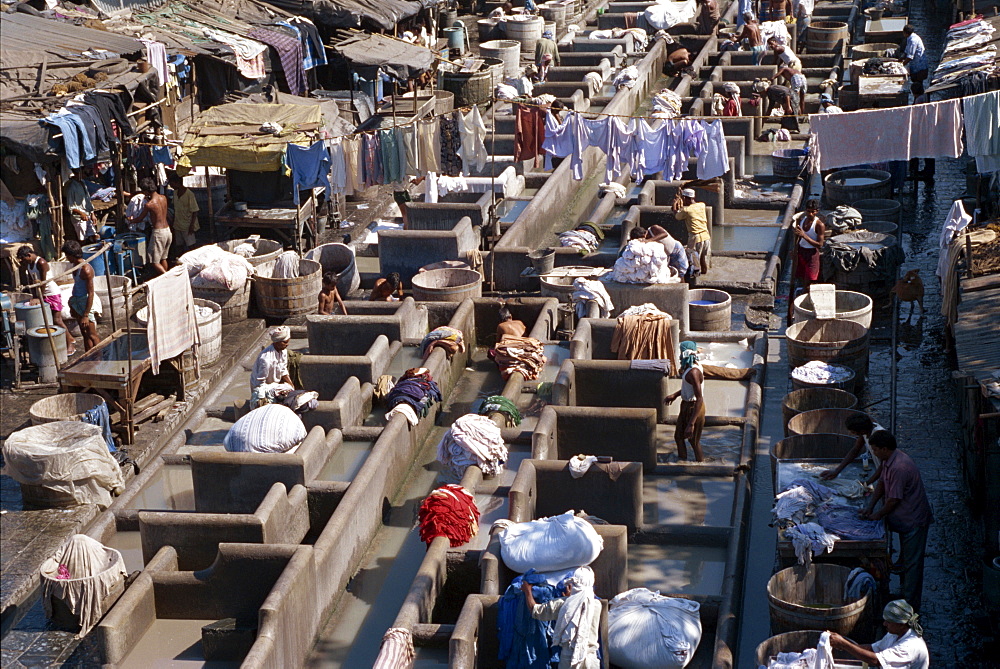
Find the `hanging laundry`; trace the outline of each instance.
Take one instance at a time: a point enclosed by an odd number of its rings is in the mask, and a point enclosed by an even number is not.
[[[201,30],[205,37],[230,47],[234,51],[237,61],[237,68],[241,75],[249,79],[260,79],[266,76],[263,60],[263,54],[267,47],[261,43],[232,34],[205,27]]]
[[[394,135],[393,139],[396,149],[397,159],[399,166],[399,183],[405,183],[409,168],[407,163],[406,136],[402,127],[398,126],[392,129]]]
[[[331,193],[331,185],[329,179],[331,168],[330,156],[325,143],[320,140],[307,147],[291,144],[287,145],[285,160],[292,173],[292,187],[294,204],[298,205],[300,200],[300,191],[320,187],[325,187],[327,198]]]
[[[543,114],[543,110],[537,107],[529,107],[521,105],[515,105],[515,137],[514,160],[518,162],[536,158],[542,151],[542,146],[545,136],[545,120]]]
[[[964,121],[969,155],[975,157],[978,173],[1000,172],[1000,90],[968,97],[963,100]]]
[[[43,125],[48,124],[57,127],[62,134],[62,146],[64,155],[69,167],[75,169],[96,158],[97,154],[89,138],[86,125],[81,117],[62,109],[55,113],[50,115],[38,122]],[[59,145],[58,140],[50,140],[50,146],[56,149]]]
[[[360,154],[361,146],[361,142],[359,138],[344,137],[341,142],[343,147],[346,174],[345,179],[345,192],[350,193],[363,190],[363,180],[361,176]]]
[[[170,72],[167,60],[166,48],[164,44],[158,41],[140,38],[139,41],[145,45],[146,49],[146,57],[147,61],[157,73],[160,86],[165,86],[170,78]]]
[[[459,116],[459,131],[461,139],[461,145],[460,156],[462,160],[463,170],[466,174],[470,174],[474,171],[481,171],[486,165],[488,154],[485,144],[487,129],[481,115],[478,104],[467,114]]]
[[[303,65],[306,70],[312,69],[321,65],[327,65],[328,61],[321,35],[313,22],[307,18],[300,16],[296,16],[279,23],[293,28],[298,31],[304,48]]]
[[[249,33],[250,37],[274,48],[279,59],[285,91],[293,95],[302,95],[306,90],[306,82],[303,64],[303,57],[301,41],[292,36],[275,31],[258,27]]]
[[[458,111],[450,114],[440,117],[440,142],[441,152],[440,171],[445,175],[456,178],[462,171],[462,161],[459,155],[461,148],[461,139],[457,117],[461,115]]]
[[[605,180],[610,181],[621,174],[621,164],[624,158],[631,158],[632,138],[635,132],[635,122],[630,119],[626,122],[617,117],[604,116],[598,119],[584,121],[589,145],[600,149],[606,155],[606,173]]]
[[[402,148],[405,154],[405,172],[407,176],[419,176],[421,173],[419,159],[420,152],[418,131],[416,123],[398,127],[401,137]]]
[[[577,112],[569,112],[561,122],[552,112],[547,112],[545,118],[545,127],[542,147],[545,152],[545,169],[552,169],[551,157],[564,158],[572,155],[571,162],[573,180],[579,180],[583,179],[582,162],[582,150],[585,143],[585,134],[582,117]]]
[[[363,183],[367,187],[378,185],[384,183],[382,161],[381,148],[378,134],[365,134],[361,139],[362,148],[361,155],[361,171]]]
[[[348,179],[346,158],[344,152],[344,142],[339,138],[326,140],[326,144],[330,159],[330,183],[333,194],[350,194],[347,190],[347,179]]]
[[[382,129],[377,131],[381,155],[383,183],[399,183],[405,176],[404,172],[405,166],[400,164],[399,157],[399,149],[397,141],[397,135],[394,128]]]
[[[698,157],[697,178],[704,180],[722,176],[729,171],[729,159],[721,120],[710,123],[701,123],[705,133],[705,141],[704,146]]]
[[[422,119],[417,122],[417,150],[416,161],[417,169],[421,172],[440,172],[441,139],[438,118]]]

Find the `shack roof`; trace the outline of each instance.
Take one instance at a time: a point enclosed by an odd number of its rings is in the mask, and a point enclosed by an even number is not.
[[[186,167],[211,166],[250,172],[268,172],[280,170],[286,145],[290,143],[308,145],[312,140],[312,134],[323,126],[323,116],[319,105],[229,103],[210,108],[196,117],[184,139],[179,165]],[[260,129],[267,122],[278,123],[283,129],[277,136]]]
[[[0,61],[4,68],[39,64],[44,53],[50,63],[58,60],[69,61],[85,59],[83,52],[90,50],[105,50],[124,56],[139,53],[145,48],[141,42],[133,38],[59,21],[17,12],[5,12],[0,15],[0,31],[2,35],[2,46],[0,50]]]
[[[358,68],[380,68],[388,74],[402,80],[415,78],[432,67],[434,62],[434,54],[430,49],[403,41],[376,34],[358,33],[334,45],[334,50]]]
[[[416,15],[424,7],[436,5],[439,0],[267,0],[268,3],[294,13],[307,16],[317,23],[329,28],[359,28],[364,24],[387,30],[392,29],[398,22]]]

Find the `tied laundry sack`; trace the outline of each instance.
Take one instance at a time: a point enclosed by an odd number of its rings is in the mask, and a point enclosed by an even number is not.
[[[540,572],[551,572],[589,565],[597,558],[603,548],[603,540],[590,523],[569,511],[561,515],[510,525],[500,532],[501,556],[507,567],[518,573],[524,573],[532,568]]]
[[[681,669],[689,664],[696,651],[701,639],[700,604],[691,600],[662,596],[645,588],[636,588],[620,594],[610,601],[608,616],[608,644],[611,663],[623,669]]]
[[[225,450],[232,452],[281,453],[291,452],[306,438],[307,432],[301,418],[290,408],[281,404],[268,404],[251,411],[240,419],[231,427],[224,440]]]

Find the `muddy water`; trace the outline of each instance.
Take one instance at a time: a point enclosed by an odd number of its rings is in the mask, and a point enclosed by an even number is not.
[[[539,376],[538,383],[550,382],[554,382],[561,366],[565,360],[569,358],[570,352],[568,342],[559,342],[544,345],[544,354],[547,359],[546,365],[542,370]]]
[[[645,587],[651,590],[659,590],[662,595],[677,594],[721,595],[726,561],[726,549],[721,547],[632,544],[628,546],[628,580],[630,588]]]
[[[420,350],[418,346],[403,346],[392,360],[385,373],[398,378],[408,369],[422,366],[423,361],[420,355]]]
[[[656,477],[644,477],[643,486],[643,519],[645,524],[680,524],[702,526],[730,526],[735,489],[732,479],[691,476]]]
[[[201,642],[201,627],[218,621],[212,619],[200,620],[157,619],[151,626],[125,659],[118,666],[122,669],[227,669],[239,667],[240,662],[206,662],[203,657]]]
[[[142,570],[144,567],[141,545],[141,534],[137,531],[117,531],[105,545],[109,547],[117,550],[122,554],[128,573]]]
[[[714,226],[712,230],[712,251],[735,251],[764,253],[772,250],[781,229],[775,226],[756,226],[727,225],[723,226]]]
[[[370,453],[374,441],[344,441],[332,456],[326,463],[316,478],[325,481],[341,481],[348,482],[352,480],[366,460]]]
[[[135,509],[160,510],[178,510],[191,511],[195,510],[192,475],[190,467],[186,465],[163,465],[152,477],[143,488],[128,504],[126,508]]]

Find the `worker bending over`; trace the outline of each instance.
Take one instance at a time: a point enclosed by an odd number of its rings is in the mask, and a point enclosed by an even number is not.
[[[698,257],[702,276],[708,273],[711,262],[711,237],[709,231],[706,204],[695,201],[695,191],[690,188],[680,190],[680,200],[675,199],[672,208],[677,219],[685,222],[687,226],[688,236],[686,248]]]
[[[922,637],[923,631],[918,621],[919,616],[907,601],[900,599],[892,601],[885,606],[883,613],[883,624],[888,633],[881,639],[872,644],[859,645],[832,631],[829,642],[833,648],[844,651],[873,667],[880,667],[888,669],[929,669],[929,650]]]
[[[875,422],[867,415],[853,414],[846,419],[844,424],[848,431],[857,438],[852,448],[835,468],[822,472],[819,477],[823,480],[831,480],[839,476],[846,466],[855,460],[862,452],[866,452],[864,472],[868,471],[867,459],[872,458],[874,471],[867,477],[865,484],[870,485],[877,481],[881,473],[881,460],[874,455],[870,442],[870,437],[877,432],[886,431],[884,427]]]
[[[498,343],[506,337],[512,337],[519,338],[524,336],[527,331],[527,326],[522,321],[513,319],[512,314],[506,306],[502,306],[499,311],[499,324],[496,331],[496,335]]]
[[[537,620],[554,621],[552,639],[553,644],[560,647],[559,669],[600,669],[601,662],[597,655],[600,632],[601,603],[594,593],[595,576],[591,567],[580,567],[566,581],[564,597],[553,599],[543,604],[537,604],[533,596],[531,584],[524,580],[521,586],[530,615]]]

